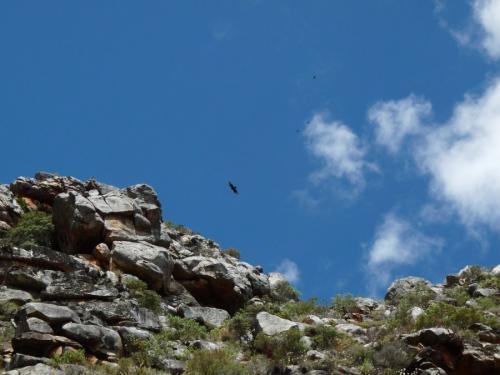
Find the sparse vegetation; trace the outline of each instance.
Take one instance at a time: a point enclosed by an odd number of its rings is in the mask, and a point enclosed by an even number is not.
[[[31,211],[23,214],[16,226],[7,231],[2,240],[4,244],[15,246],[24,247],[39,246],[52,247],[54,238],[54,227],[51,215],[40,211]]]
[[[456,306],[442,302],[435,302],[425,312],[425,313],[418,318],[416,325],[417,329],[429,327],[443,327],[450,328],[457,332],[468,328],[472,324],[476,322],[484,322],[483,314],[476,308]]]
[[[312,314],[318,314],[323,313],[328,309],[324,306],[322,306],[317,303],[317,299],[313,298],[304,301],[299,300],[297,301],[290,300],[279,307],[279,312],[276,314],[286,319],[294,320],[298,321],[302,320],[306,316]]]
[[[299,291],[292,286],[288,281],[283,280],[277,283],[272,293],[271,297],[274,302],[287,302],[291,300],[298,301],[300,296]]]
[[[224,349],[212,350],[200,350],[193,352],[192,358],[187,363],[186,375],[253,375],[246,367],[238,361],[236,357],[237,353],[230,348],[222,348]]]
[[[319,325],[310,327],[306,332],[308,336],[312,337],[314,348],[321,350],[333,349],[336,345],[341,335],[334,327],[327,325]]]
[[[133,298],[137,300],[141,307],[148,308],[156,313],[160,313],[163,311],[161,307],[161,297],[154,290],[149,290],[147,284],[141,280],[135,279],[127,280],[125,285],[129,290]]]
[[[189,228],[181,224],[174,223],[173,221],[165,221],[164,224],[165,226],[178,232],[183,235],[188,235],[193,234],[193,231]]]
[[[296,364],[300,362],[307,350],[303,342],[301,341],[302,335],[299,330],[292,329],[274,336],[268,336],[261,332],[256,337],[253,343],[255,350],[267,356],[274,365],[282,368],[291,364]]]
[[[338,293],[332,301],[332,306],[333,310],[337,312],[341,316],[345,315],[345,314],[357,312],[358,310],[355,300],[351,294],[342,295]]]
[[[82,349],[78,350],[67,350],[60,355],[61,356],[54,357],[49,360],[49,365],[56,367],[62,364],[85,364],[86,362],[85,351]]]
[[[13,318],[18,308],[17,304],[13,302],[0,302],[0,321],[8,321],[12,318]]]
[[[188,340],[202,339],[206,338],[207,334],[207,329],[192,319],[188,319],[175,316],[169,316],[170,326],[175,330],[166,333],[167,337],[171,340],[179,340],[183,341]]]
[[[239,250],[236,249],[231,247],[221,252],[224,254],[224,255],[232,257],[239,260],[241,258],[241,254],[240,254]]]

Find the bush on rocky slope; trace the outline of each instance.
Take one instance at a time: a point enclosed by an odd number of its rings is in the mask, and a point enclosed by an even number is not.
[[[5,245],[10,245],[23,247],[40,246],[50,247],[53,245],[54,235],[54,227],[51,215],[40,211],[30,211],[23,214],[16,226],[15,226],[6,232],[2,240]]]
[[[225,255],[217,243],[178,225],[161,222],[161,206],[152,188],[142,185],[119,189],[95,181],[82,182],[72,178],[41,174],[34,179],[20,178],[10,186],[0,184],[0,226],[10,242],[0,251],[0,281],[5,284],[0,289],[0,335],[4,349],[2,358],[13,367],[23,367],[22,374],[57,373],[88,375],[233,374],[238,375],[301,374],[394,375],[412,371],[418,375],[452,375],[500,373],[500,324],[500,268],[490,269],[473,266],[447,277],[444,286],[413,277],[398,280],[389,288],[384,301],[339,294],[329,306],[323,306],[314,299],[300,300],[300,293],[279,275],[265,274],[260,267],[241,262],[235,251]],[[54,213],[58,244],[50,243],[55,228],[49,215],[35,211],[24,214],[16,201],[30,202],[30,209],[40,207]]]

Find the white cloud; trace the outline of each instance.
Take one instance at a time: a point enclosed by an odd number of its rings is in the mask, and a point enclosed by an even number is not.
[[[377,228],[372,246],[369,250],[367,267],[374,291],[379,287],[388,284],[392,275],[392,271],[398,267],[401,266],[414,264],[428,254],[438,251],[443,247],[443,240],[426,236],[411,226],[410,223],[400,218],[392,213],[390,213],[385,216],[382,224]]]
[[[309,122],[304,132],[307,147],[311,154],[321,161],[322,167],[311,175],[311,178],[314,183],[318,184],[332,178],[337,179],[345,179],[354,187],[361,190],[365,184],[364,173],[366,169],[371,169],[375,168],[364,160],[366,152],[358,137],[350,128],[338,121],[328,121],[323,114],[316,114]]]
[[[472,226],[480,224],[485,224],[496,230],[500,230],[500,78],[491,83],[490,87],[479,97],[468,96],[455,107],[453,115],[447,123],[428,132],[415,152],[415,157],[421,168],[431,176],[431,190],[434,196],[451,204],[465,224]]]
[[[386,147],[390,153],[395,153],[399,151],[405,139],[409,136],[418,134],[423,131],[423,120],[431,114],[432,106],[428,101],[411,94],[409,97],[395,101],[378,102],[369,109],[368,114],[369,121],[375,125],[376,142],[381,145]]]
[[[296,263],[288,259],[284,259],[278,266],[275,271],[280,273],[283,274],[286,279],[291,283],[296,283],[299,281],[300,277],[300,271]]]
[[[451,27],[445,19],[439,16],[439,24],[452,35],[453,38],[462,46],[469,46],[481,50],[494,59],[500,58],[500,0],[470,0],[471,9],[472,15],[466,27],[458,28]],[[446,6],[445,0],[435,0],[435,13],[439,15],[442,13]]]
[[[474,0],[473,5],[473,15],[476,22],[480,25],[482,32],[481,44],[485,51],[493,58],[500,58],[500,0]]]

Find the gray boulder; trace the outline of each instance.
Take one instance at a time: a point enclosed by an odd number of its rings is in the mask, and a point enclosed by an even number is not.
[[[49,323],[50,325],[55,324],[60,324],[68,322],[80,323],[80,319],[76,313],[67,307],[55,305],[47,303],[31,302],[24,305],[16,314],[16,321],[22,321],[32,317],[37,318]]]
[[[491,273],[492,275],[496,276],[500,275],[500,264],[492,268]]]
[[[62,371],[42,363],[36,364],[38,365],[20,368],[6,372],[6,375],[65,375],[65,372]]]
[[[76,270],[84,270],[88,272],[96,272],[95,269],[77,258],[58,251],[53,250],[45,247],[32,247],[29,250],[17,247],[12,247],[5,251],[0,251],[0,260],[12,261],[40,268],[58,270],[66,272]]]
[[[4,303],[9,302],[20,304],[24,304],[33,300],[33,298],[31,294],[25,291],[14,289],[10,289],[4,286],[0,286],[0,303]]]
[[[395,281],[390,285],[386,293],[385,297],[385,301],[390,304],[397,304],[397,302],[406,295],[420,288],[429,288],[433,285],[430,282],[422,278],[416,277],[410,277],[402,278]]]
[[[7,229],[12,226],[16,224],[23,212],[20,206],[17,202],[13,193],[9,189],[7,185],[0,185],[0,222],[5,223],[4,229]]]
[[[461,348],[462,346],[461,340],[455,334],[451,329],[443,328],[429,328],[423,329],[413,334],[403,335],[403,341],[409,345],[416,346],[419,344],[424,344],[422,345],[433,347],[438,345],[451,344]]]
[[[474,298],[484,297],[488,297],[496,295],[500,293],[497,289],[493,288],[478,288],[474,290],[473,295]]]
[[[366,335],[367,331],[367,330],[357,325],[348,323],[343,323],[335,325],[335,328],[339,331],[347,334],[351,336],[362,336]]]
[[[117,356],[121,355],[123,349],[121,337],[117,332],[111,329],[93,325],[88,325],[73,323],[67,323],[62,328],[62,330],[66,336],[80,343],[87,349],[97,355],[106,356],[112,355]]]
[[[123,347],[125,355],[130,355],[134,352],[139,349],[138,344],[138,340],[146,340],[150,338],[152,334],[148,331],[134,327],[118,326],[120,327],[113,327],[119,334],[122,340]]]
[[[112,264],[123,271],[134,275],[142,279],[148,284],[150,288],[159,291],[167,291],[174,264],[169,252],[164,248],[144,242],[137,243],[124,241],[117,241],[113,243],[112,252]]]
[[[26,332],[36,332],[40,333],[53,334],[53,330],[48,323],[38,318],[32,317],[27,319],[24,314],[23,317],[17,320],[16,335],[21,335]]]
[[[224,310],[215,308],[207,307],[195,307],[183,306],[180,310],[183,317],[195,320],[211,329],[220,327],[223,323],[225,321],[231,317],[228,312]]]
[[[15,337],[12,340],[12,346],[15,352],[29,355],[37,357],[49,357],[53,350],[62,346],[68,346],[76,349],[80,349],[83,347],[76,342],[66,337],[36,332],[27,332]]]
[[[9,365],[9,369],[15,369],[24,367],[31,366],[41,363],[46,364],[49,362],[49,358],[31,356],[29,355],[19,353],[15,353],[13,356],[11,361]]]
[[[262,332],[267,335],[271,336],[287,331],[291,329],[300,329],[300,324],[268,313],[264,311],[257,313],[256,318],[257,330]]]

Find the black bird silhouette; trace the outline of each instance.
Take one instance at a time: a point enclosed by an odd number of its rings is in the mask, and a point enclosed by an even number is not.
[[[230,181],[228,181],[228,184],[233,193],[238,194],[239,194],[237,187]]]

